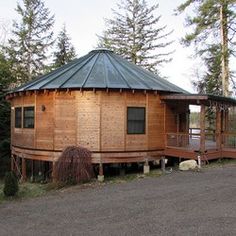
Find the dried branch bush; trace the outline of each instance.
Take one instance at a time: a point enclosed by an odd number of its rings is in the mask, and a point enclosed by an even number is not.
[[[85,182],[89,181],[94,175],[93,169],[91,161],[91,152],[87,149],[82,147],[74,146],[67,146],[63,151],[61,155],[58,160],[56,167],[56,177],[57,181],[66,183],[67,184],[73,184]]]

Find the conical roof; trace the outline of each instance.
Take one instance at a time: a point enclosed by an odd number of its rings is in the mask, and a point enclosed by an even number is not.
[[[58,89],[120,89],[143,90],[163,91],[177,93],[187,93],[186,91],[150,72],[134,64],[129,62],[111,51],[106,49],[96,49],[86,55],[67,64],[55,70],[48,74],[42,76],[16,89],[14,92],[17,92],[33,90]]]

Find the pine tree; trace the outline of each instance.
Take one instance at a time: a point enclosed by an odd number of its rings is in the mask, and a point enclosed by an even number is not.
[[[56,50],[53,55],[54,57],[54,59],[53,68],[57,68],[73,60],[76,56],[76,52],[74,47],[71,43],[71,40],[67,33],[66,27],[64,25],[58,36],[56,46]]]
[[[172,53],[165,48],[173,42],[167,40],[167,38],[171,32],[165,33],[166,26],[159,27],[158,24],[161,16],[156,17],[154,12],[158,9],[158,4],[149,7],[145,0],[122,0],[117,5],[118,9],[113,11],[114,18],[110,19],[106,19],[106,29],[103,33],[103,36],[99,36],[99,41],[98,46],[108,48],[132,62],[142,66],[150,71],[157,72],[157,66],[163,63],[171,60],[170,55]]]
[[[5,55],[0,51],[0,176],[2,176],[5,172],[5,171],[9,170],[10,160],[10,116],[11,110],[10,105],[5,99],[6,94],[8,90],[14,83],[15,82],[11,72],[11,66],[10,62],[6,59]]]
[[[18,3],[16,10],[20,17],[20,22],[14,21],[12,34],[13,36],[8,42],[9,45],[5,48],[6,51],[13,64],[13,68],[16,76],[18,85],[31,80],[33,77],[37,76],[43,72],[45,64],[48,58],[48,50],[53,43],[53,33],[52,29],[54,22],[54,16],[50,16],[49,10],[44,6],[44,2],[41,0],[22,0],[22,4]]]
[[[232,55],[234,55],[234,49],[235,41],[234,37],[236,30],[235,23],[236,25],[236,18],[235,9],[236,5],[235,0],[188,0],[181,4],[178,8],[178,12],[181,13],[187,9],[190,9],[191,16],[186,17],[186,25],[190,27],[193,30],[189,33],[183,38],[183,42],[187,47],[193,43],[196,47],[196,53],[201,56],[204,61],[205,54],[209,53],[214,45],[218,44],[222,46],[220,46],[220,50],[216,57],[221,57],[220,61],[221,73],[222,94],[228,97],[229,93],[229,82],[230,78],[229,61]],[[215,71],[211,74],[218,73],[219,72]],[[205,60],[205,64],[209,61]],[[218,61],[218,58],[214,60]]]
[[[212,45],[208,46],[208,48],[207,52],[204,52],[204,56],[203,59],[205,66],[206,64],[206,69],[202,76],[199,80],[195,81],[193,81],[193,85],[196,87],[198,92],[202,94],[208,94],[221,95],[223,94],[222,87],[222,82],[221,77],[222,79],[221,62],[221,46],[218,44],[214,45]]]
[[[15,196],[19,189],[18,181],[16,175],[12,172],[7,172],[4,179],[4,188],[3,190],[4,194],[6,197]]]

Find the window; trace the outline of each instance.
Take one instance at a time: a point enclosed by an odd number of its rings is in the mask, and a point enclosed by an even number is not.
[[[127,110],[127,133],[130,134],[145,134],[145,108],[141,107],[128,107]]]
[[[22,108],[20,107],[16,107],[15,110],[15,128],[21,128],[22,126]]]
[[[34,107],[24,107],[24,128],[34,128]]]

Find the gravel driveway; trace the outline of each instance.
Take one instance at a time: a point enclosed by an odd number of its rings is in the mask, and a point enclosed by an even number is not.
[[[87,189],[82,189],[76,188],[48,196],[16,202],[4,203],[0,205],[0,235],[25,235],[98,235],[182,235],[218,235],[222,236],[227,235],[236,235],[236,165],[206,169],[200,172],[176,172],[157,178],[151,178],[138,179],[130,182],[118,184],[109,184]]]

